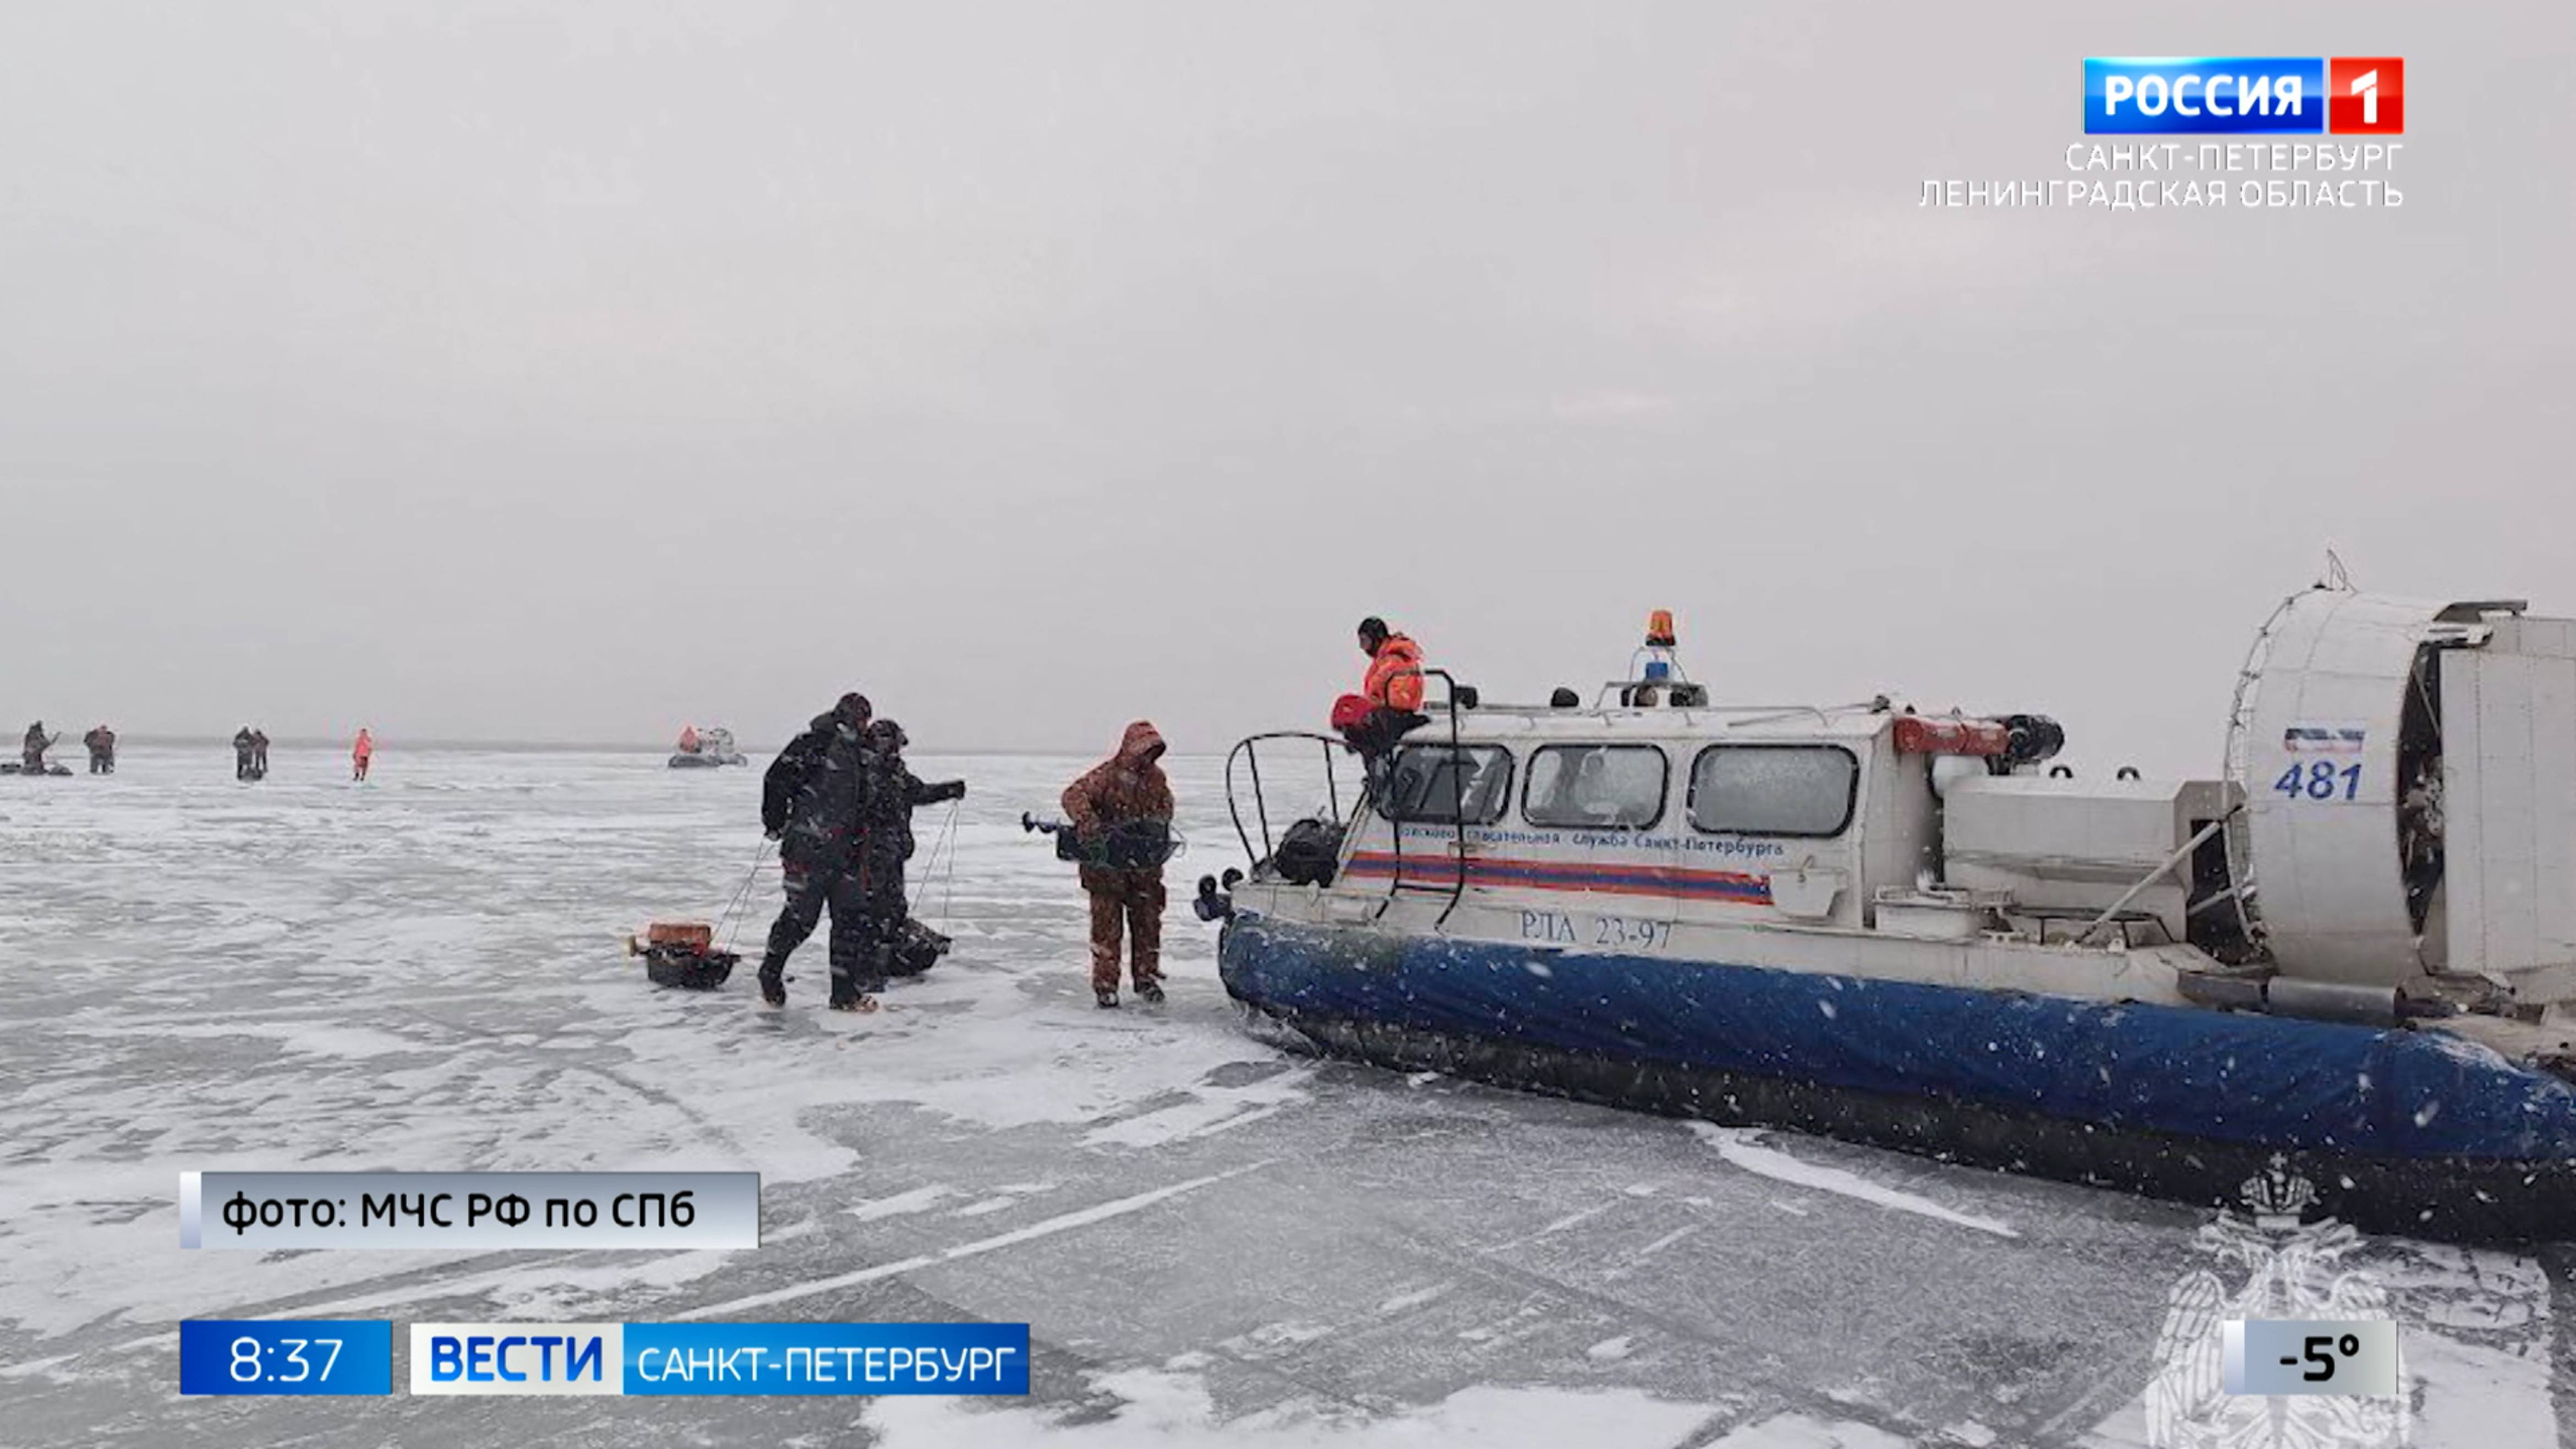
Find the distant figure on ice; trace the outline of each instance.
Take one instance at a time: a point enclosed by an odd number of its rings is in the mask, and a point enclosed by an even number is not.
[[[862,990],[881,989],[893,951],[907,920],[906,865],[916,850],[910,815],[920,805],[963,798],[967,787],[962,778],[929,785],[910,772],[901,755],[910,741],[900,725],[890,719],[876,719],[862,733],[865,761],[858,865],[862,908],[870,947]]]
[[[361,727],[352,746],[353,780],[362,781],[367,779],[374,748],[371,733],[367,727]]]
[[[873,709],[863,694],[847,693],[782,750],[764,776],[762,819],[765,832],[779,842],[785,904],[771,930],[758,976],[764,1001],[773,1008],[785,1005],[784,967],[791,953],[810,937],[827,908],[830,913],[831,1008],[873,1012],[878,1003],[863,989],[874,944],[858,862],[868,765],[862,732],[872,719]]]
[[[678,753],[689,754],[696,754],[700,752],[701,746],[700,738],[693,725],[685,725],[677,743]]]
[[[253,728],[251,735],[253,778],[264,778],[269,768],[268,750],[270,741],[262,729]]]
[[[236,780],[245,781],[257,778],[254,773],[254,760],[255,742],[252,730],[247,724],[237,731],[232,741],[236,756]]]
[[[40,719],[29,726],[22,740],[22,771],[26,774],[43,774],[46,770],[44,755],[59,739],[59,735],[48,735]]]
[[[1126,868],[1085,862],[1078,873],[1090,905],[1091,979],[1100,1008],[1118,1006],[1122,921],[1136,995],[1152,1004],[1165,999],[1159,968],[1161,916],[1166,899],[1159,856],[1150,868]],[[1138,822],[1158,822],[1167,828],[1174,815],[1174,798],[1159,761],[1167,746],[1152,724],[1141,720],[1128,725],[1117,753],[1073,782],[1062,794],[1061,807],[1082,842],[1107,842],[1116,828]]]
[[[90,774],[109,774],[114,772],[116,734],[102,722],[82,737],[89,759]]]

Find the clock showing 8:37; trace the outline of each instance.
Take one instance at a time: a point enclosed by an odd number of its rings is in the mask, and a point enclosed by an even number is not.
[[[389,1395],[391,1391],[391,1322],[384,1320],[183,1320],[180,1329],[181,1394]]]

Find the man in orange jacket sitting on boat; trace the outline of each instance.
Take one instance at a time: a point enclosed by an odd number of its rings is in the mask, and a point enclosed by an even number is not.
[[[1362,693],[1372,707],[1404,713],[1420,712],[1424,695],[1421,672],[1422,655],[1418,646],[1406,635],[1392,631],[1383,619],[1375,616],[1363,619],[1357,629],[1358,642],[1371,661],[1364,678]]]
[[[1371,657],[1360,694],[1343,696],[1333,709],[1332,724],[1363,756],[1373,759],[1389,751],[1400,736],[1428,720],[1420,711],[1424,700],[1421,650],[1407,635],[1392,631],[1383,619],[1372,615],[1360,622],[1356,634],[1362,651]]]

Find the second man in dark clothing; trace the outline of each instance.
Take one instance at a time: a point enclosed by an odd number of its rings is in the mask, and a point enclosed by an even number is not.
[[[29,725],[22,741],[22,774],[39,775],[48,773],[44,755],[59,739],[59,735],[48,735],[41,720]]]
[[[868,762],[858,866],[863,907],[871,947],[864,963],[867,975],[862,988],[872,991],[883,985],[893,951],[907,920],[906,866],[915,849],[911,813],[921,805],[964,797],[967,785],[960,779],[930,785],[914,775],[902,759],[909,740],[899,724],[887,718],[871,723],[865,732]]]

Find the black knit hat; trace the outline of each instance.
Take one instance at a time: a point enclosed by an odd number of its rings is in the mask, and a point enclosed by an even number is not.
[[[864,725],[872,718],[873,712],[871,703],[863,694],[853,691],[844,694],[837,702],[834,712],[854,725]]]
[[[1391,631],[1385,621],[1377,616],[1368,616],[1361,621],[1356,630],[1358,636],[1379,640],[1389,637]]]

